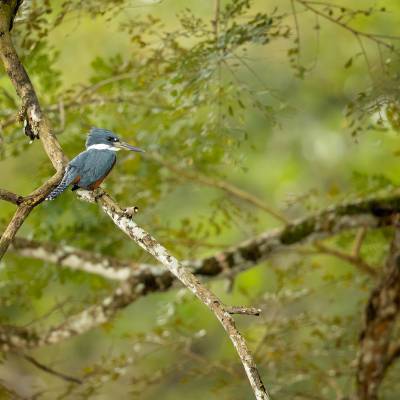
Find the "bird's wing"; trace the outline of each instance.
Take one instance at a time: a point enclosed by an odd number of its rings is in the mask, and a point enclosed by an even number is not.
[[[47,196],[46,200],[53,200],[58,196],[64,191],[65,191],[67,187],[77,179],[79,179],[78,171],[76,167],[69,164],[67,167],[63,177],[59,185]]]
[[[68,165],[62,180],[58,186],[47,196],[46,200],[53,200],[58,196],[72,183],[77,183],[78,186],[84,188],[88,188],[94,183],[104,178],[110,171],[114,165],[116,160],[116,156],[114,152],[107,150],[89,150],[81,153],[72,160]]]
[[[80,177],[79,186],[86,187],[103,178],[109,173],[115,163],[116,159],[115,152],[107,150],[90,150],[82,153],[73,160],[71,161],[70,165],[75,166],[78,170],[78,174]]]
[[[69,162],[68,166],[71,167],[75,168],[77,171],[82,172],[85,167],[86,164],[88,164],[88,160],[90,156],[89,151],[83,151],[74,158]]]
[[[47,196],[46,200],[53,200],[57,197],[64,191],[65,191],[70,184],[79,181],[83,170],[84,165],[87,163],[87,157],[88,159],[87,151],[81,153],[72,160],[69,163],[66,169],[63,177],[59,185]]]

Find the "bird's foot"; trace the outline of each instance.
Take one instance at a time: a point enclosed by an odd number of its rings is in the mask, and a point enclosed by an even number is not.
[[[94,198],[96,202],[105,194],[105,191],[100,187],[97,188],[92,191],[93,193]]]
[[[137,214],[139,210],[137,206],[132,206],[134,207],[129,207],[124,209],[124,216],[125,216],[130,219],[132,219],[134,215],[136,215]]]

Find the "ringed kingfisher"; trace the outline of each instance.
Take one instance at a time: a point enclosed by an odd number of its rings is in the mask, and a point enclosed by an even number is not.
[[[62,179],[58,186],[47,196],[46,200],[53,200],[66,190],[69,185],[73,184],[72,191],[82,188],[88,190],[95,190],[107,176],[115,165],[116,159],[116,152],[122,149],[138,152],[145,152],[141,149],[130,145],[120,140],[120,138],[111,131],[106,129],[98,128],[92,128],[89,133],[86,142],[86,150],[82,152],[69,162]]]

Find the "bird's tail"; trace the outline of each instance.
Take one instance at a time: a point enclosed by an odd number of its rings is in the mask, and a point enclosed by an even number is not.
[[[64,192],[67,188],[76,178],[76,173],[74,173],[73,169],[69,168],[68,167],[59,185],[47,196],[45,200],[50,201],[54,200],[57,197],[63,192]]]

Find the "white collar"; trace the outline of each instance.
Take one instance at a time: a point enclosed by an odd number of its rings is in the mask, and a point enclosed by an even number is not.
[[[105,144],[95,144],[88,147],[87,146],[87,150],[106,150],[115,151],[115,152],[120,150],[120,148],[115,147],[111,145]]]

